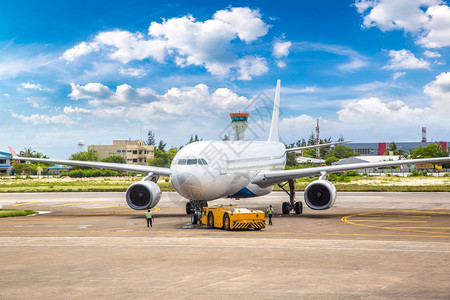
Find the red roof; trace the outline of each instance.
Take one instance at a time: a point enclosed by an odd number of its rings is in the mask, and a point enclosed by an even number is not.
[[[249,113],[230,113],[230,117],[248,117],[249,115]]]

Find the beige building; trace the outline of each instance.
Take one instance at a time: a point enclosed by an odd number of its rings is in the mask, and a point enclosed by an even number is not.
[[[88,145],[88,151],[92,151],[98,154],[99,158],[102,159],[112,156],[122,156],[127,162],[129,164],[147,165],[147,159],[151,159],[154,158],[154,145],[146,145],[143,140],[138,140],[134,141],[128,140],[114,140],[112,145]]]

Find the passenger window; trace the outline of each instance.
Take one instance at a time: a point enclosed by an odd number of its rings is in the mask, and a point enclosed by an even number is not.
[[[200,158],[202,159],[199,159],[199,162],[201,160],[203,164],[203,165],[207,165],[207,163],[205,159],[204,158]]]
[[[178,165],[186,165],[186,159],[179,159],[178,161]]]
[[[187,165],[193,165],[197,164],[197,159],[187,159]]]

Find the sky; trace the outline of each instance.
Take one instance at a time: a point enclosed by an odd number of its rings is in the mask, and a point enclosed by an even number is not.
[[[168,147],[185,145],[194,134],[205,140],[218,140],[230,133],[229,112],[250,112],[250,124],[247,134],[248,139],[267,140],[276,81],[281,79],[280,135],[283,142],[288,143],[309,137],[319,119],[322,137],[336,140],[341,137],[354,142],[390,142],[421,141],[421,127],[426,126],[428,141],[450,141],[450,10],[448,1],[432,0],[368,0],[346,1],[325,0],[305,1],[136,1],[32,1],[0,1],[0,151],[7,152],[9,144],[18,152],[28,147],[54,158],[68,158],[71,154],[88,148],[78,145],[111,144],[112,140],[145,139],[149,130],[155,133],[157,141],[164,140]]]

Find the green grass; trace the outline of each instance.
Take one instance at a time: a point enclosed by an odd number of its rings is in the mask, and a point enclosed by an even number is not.
[[[9,210],[0,209],[0,218],[9,217],[20,216],[24,216],[32,214],[37,214],[37,212],[36,211],[28,210],[13,210],[7,209]]]
[[[125,192],[130,185],[134,182],[139,181],[142,177],[127,177],[116,179],[83,179],[70,181],[58,180],[15,179],[0,179],[0,193],[12,193],[27,192],[31,193],[40,192]],[[408,179],[395,176],[387,176],[375,177],[378,182],[373,182],[374,177],[366,176],[352,176],[337,174],[329,179],[336,187],[338,191],[374,191],[397,192],[450,192],[450,179],[446,178],[441,178],[439,184],[432,184],[414,185],[411,181],[411,184],[397,184],[401,181],[408,181]],[[303,191],[310,182],[317,179],[317,178],[302,178],[297,180],[295,186],[297,191]],[[162,192],[170,192],[174,190],[170,182],[161,181],[158,184]],[[274,191],[282,191],[279,187],[275,185]],[[430,177],[423,177],[424,180],[431,179]]]

